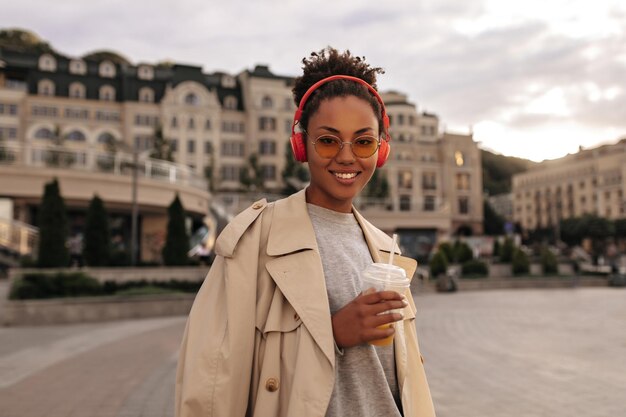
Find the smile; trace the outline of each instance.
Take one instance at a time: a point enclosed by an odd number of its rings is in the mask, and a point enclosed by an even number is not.
[[[345,173],[336,172],[332,172],[335,176],[341,179],[351,179],[357,176],[358,174],[357,172]]]

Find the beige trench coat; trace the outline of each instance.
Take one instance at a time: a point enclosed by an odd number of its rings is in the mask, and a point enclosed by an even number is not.
[[[325,417],[335,379],[335,353],[330,313],[322,266],[314,232],[306,207],[305,195],[303,191],[269,205],[262,200],[240,214],[224,229],[216,244],[217,257],[192,307],[183,338],[177,372],[175,409],[177,417]],[[405,308],[404,331],[397,331],[394,339],[397,374],[405,417],[431,417],[435,415],[418,345],[415,326],[415,307],[408,291],[409,306]],[[355,215],[362,228],[373,259],[378,262],[388,258],[391,239],[364,219],[355,210]],[[415,261],[395,255],[397,265],[406,268],[411,277],[416,267]]]

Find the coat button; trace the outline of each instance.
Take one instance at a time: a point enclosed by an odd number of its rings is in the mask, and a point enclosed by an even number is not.
[[[278,390],[279,388],[279,380],[276,378],[271,377],[266,380],[266,389],[270,392],[274,392]]]
[[[263,207],[264,206],[263,203],[259,202],[255,203],[254,203],[252,207],[255,210],[257,210]]]

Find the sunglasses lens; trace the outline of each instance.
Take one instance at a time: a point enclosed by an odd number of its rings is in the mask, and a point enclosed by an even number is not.
[[[371,156],[375,153],[378,148],[378,142],[375,137],[366,136],[362,136],[355,139],[352,143],[352,150],[355,156],[362,158],[367,158]]]
[[[341,145],[339,139],[328,136],[322,136],[317,139],[315,143],[315,149],[319,155],[323,158],[332,158],[336,156],[340,149]]]

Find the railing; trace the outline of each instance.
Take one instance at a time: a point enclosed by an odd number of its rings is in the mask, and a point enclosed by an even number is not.
[[[115,175],[132,176],[134,164],[132,154],[121,152],[111,153],[103,152],[92,149],[74,149],[66,147],[50,145],[30,144],[23,145],[11,143],[0,145],[0,165],[9,165],[44,168],[82,170],[92,172],[110,173]],[[208,189],[207,183],[204,179],[197,176],[190,168],[185,165],[149,158],[140,158],[137,165],[138,175],[142,177],[179,185],[187,185],[206,190]]]
[[[0,247],[9,251],[10,253],[22,256],[32,254],[37,247],[39,238],[39,229],[24,223],[17,221],[0,218]]]

